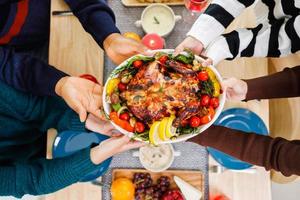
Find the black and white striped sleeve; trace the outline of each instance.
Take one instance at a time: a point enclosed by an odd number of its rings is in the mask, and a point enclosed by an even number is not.
[[[210,57],[213,61],[215,65],[222,60],[226,59],[231,60],[237,57],[278,57],[287,55],[291,53],[294,53],[300,50],[300,15],[297,16],[290,18],[283,18],[271,24],[267,23],[263,24],[259,24],[257,27],[249,29],[238,29],[227,34],[223,34],[210,44],[206,51],[208,57]]]
[[[191,29],[187,34],[187,36],[191,36],[202,42],[205,47],[216,38],[221,35],[234,19],[240,15],[244,9],[252,5],[256,0],[213,0],[212,2],[203,14],[199,16],[199,17],[194,24]]]

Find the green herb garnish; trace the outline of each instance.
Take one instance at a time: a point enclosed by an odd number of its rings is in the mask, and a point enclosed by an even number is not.
[[[132,66],[133,62],[137,60],[141,60],[145,63],[146,62],[150,62],[155,60],[155,58],[146,56],[142,56],[138,55],[139,56],[135,56],[131,59],[125,64],[119,68],[115,70],[111,73],[110,78],[112,78],[119,74],[121,72],[127,69],[130,69]],[[134,70],[135,72],[137,71],[135,70]]]
[[[133,139],[139,139],[143,141],[149,141],[149,130],[146,131],[142,133],[138,133],[136,131],[133,137]]]
[[[154,16],[154,23],[156,24],[160,24],[159,20]]]
[[[200,129],[200,128],[184,127],[179,127],[180,128],[177,128],[176,132],[178,132],[176,133],[180,135],[191,134],[198,134]]]
[[[201,82],[201,94],[206,94],[210,96],[213,96],[214,90],[213,82],[210,80],[206,81]]]
[[[192,64],[194,59],[195,59],[195,57],[193,53],[189,50],[186,50],[185,48],[184,53],[185,54],[179,54],[173,58],[174,60],[187,64]]]

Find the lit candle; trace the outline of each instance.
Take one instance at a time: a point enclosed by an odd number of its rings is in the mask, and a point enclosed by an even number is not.
[[[142,42],[143,44],[152,50],[159,49],[163,49],[164,47],[165,40],[160,36],[158,34],[152,33],[150,34],[148,34],[143,37]]]

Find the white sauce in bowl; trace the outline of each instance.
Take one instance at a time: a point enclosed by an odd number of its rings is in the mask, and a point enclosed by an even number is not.
[[[142,21],[143,27],[146,33],[156,33],[161,36],[163,36],[171,32],[174,27],[175,23],[175,21],[174,16],[172,12],[166,8],[161,6],[153,6],[148,9],[144,14],[142,18]]]
[[[169,167],[172,164],[174,156],[172,147],[168,144],[162,144],[164,145],[154,146],[150,146],[150,145],[143,147],[140,148],[139,154],[140,160],[144,167],[147,169],[151,171],[162,171]]]

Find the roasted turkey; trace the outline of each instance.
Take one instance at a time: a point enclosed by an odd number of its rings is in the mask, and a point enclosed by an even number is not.
[[[136,74],[129,82],[126,91],[121,92],[120,96],[126,103],[130,111],[140,120],[145,123],[150,124],[172,114],[176,114],[176,118],[173,123],[173,126],[178,127],[180,123],[194,115],[202,115],[201,112],[204,112],[199,102],[199,97],[197,97],[197,93],[200,89],[199,81],[197,78],[197,72],[193,71],[189,66],[173,60],[168,60],[166,64],[162,65],[159,61],[154,61],[143,65]]]

